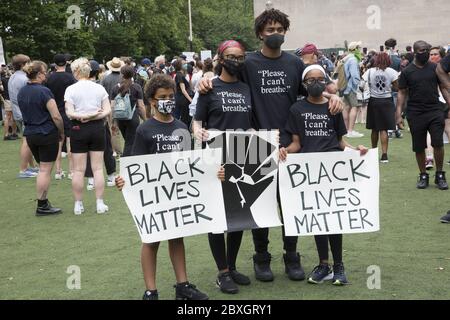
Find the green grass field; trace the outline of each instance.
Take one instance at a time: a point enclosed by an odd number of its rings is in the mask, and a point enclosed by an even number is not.
[[[369,234],[349,235],[344,237],[344,259],[347,275],[352,284],[345,287],[334,287],[329,283],[316,286],[304,282],[292,282],[285,277],[282,256],[281,229],[270,230],[270,250],[273,256],[272,267],[276,280],[271,283],[260,283],[254,279],[252,260],[253,246],[250,232],[245,233],[237,265],[240,271],[252,277],[252,285],[242,288],[239,294],[231,296],[222,294],[215,286],[216,269],[208,244],[207,235],[202,235],[185,239],[189,279],[213,299],[437,299],[450,299],[450,226],[439,223],[439,219],[450,207],[450,191],[440,191],[433,185],[427,190],[416,190],[415,185],[418,172],[411,148],[409,132],[405,132],[405,137],[390,142],[390,164],[380,165],[381,175],[380,203],[381,231]],[[49,197],[53,204],[63,208],[64,214],[54,217],[35,217],[35,179],[17,180],[19,142],[0,141],[0,192],[1,196],[0,223],[0,299],[140,299],[145,288],[140,267],[140,240],[135,226],[121,194],[113,188],[106,188],[105,201],[111,209],[108,215],[96,215],[94,193],[85,191],[85,215],[74,217],[70,180],[52,181]],[[175,281],[168,255],[167,242],[160,246],[157,280],[161,299],[173,299]],[[313,237],[300,238],[299,246],[305,271],[310,272],[318,260]],[[67,268],[73,265],[79,266],[81,271],[81,290],[69,290],[66,285],[68,277]],[[368,290],[367,285],[367,268],[373,265],[379,266],[381,273],[381,289]],[[369,147],[369,132],[360,126],[356,129],[365,133],[365,138],[349,140],[352,144],[362,143]],[[450,160],[450,146],[446,145],[446,161]]]

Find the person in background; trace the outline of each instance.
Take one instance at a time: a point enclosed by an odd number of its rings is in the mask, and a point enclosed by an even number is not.
[[[105,124],[105,150],[103,154],[103,160],[105,165],[107,176],[106,186],[110,187],[114,187],[115,183],[116,161],[113,155],[112,140],[112,131],[111,126],[112,120],[110,116],[105,118],[104,126]],[[94,176],[92,171],[92,167],[91,162],[90,155],[88,152],[87,157],[87,161],[85,174],[84,176],[88,179],[86,187],[88,191],[95,190],[95,185]],[[99,71],[99,63],[94,60],[90,60],[91,71],[89,77],[89,79],[95,83],[99,83],[98,75]]]
[[[72,176],[72,158],[70,150],[70,133],[71,123],[66,114],[65,107],[64,95],[67,88],[76,82],[76,80],[71,73],[66,73],[66,59],[64,54],[56,54],[54,57],[54,62],[56,66],[56,71],[49,76],[46,82],[46,86],[51,90],[53,94],[64,123],[64,128],[67,154],[69,165],[69,176]],[[62,180],[67,174],[62,170],[61,157],[63,142],[61,142],[59,147],[58,156],[56,160],[55,180]]]
[[[29,147],[39,166],[39,171],[36,182],[37,203],[36,216],[45,216],[58,214],[63,211],[59,208],[53,207],[48,200],[48,195],[51,179],[51,174],[59,149],[59,142],[64,141],[64,127],[63,120],[60,114],[52,93],[47,87],[43,86],[47,72],[47,65],[40,61],[32,61],[31,63],[27,63],[23,68],[30,82],[20,90],[17,97],[19,106],[23,117],[25,128],[23,133]]]
[[[389,67],[392,63],[389,56],[386,52],[379,52],[375,57],[373,67],[366,71],[363,76],[360,86],[368,85],[370,89],[370,97],[368,106],[367,121],[366,128],[372,131],[371,136],[372,148],[377,148],[379,139],[381,142],[382,154],[380,162],[384,163],[388,163],[388,145],[389,141],[388,134],[388,130],[394,130],[396,125],[395,122],[395,107],[393,97],[393,92],[398,90],[398,81],[399,73],[395,70]]]
[[[424,41],[417,41],[414,45],[415,58],[413,63],[411,64],[401,73],[399,81],[399,94],[397,107],[396,120],[398,126],[403,127],[403,121],[401,112],[408,96],[407,109],[407,117],[412,137],[413,147],[413,151],[416,155],[417,164],[420,172],[417,185],[417,189],[426,189],[429,185],[429,175],[426,171],[426,160],[425,151],[427,144],[427,132],[430,132],[436,166],[435,183],[440,190],[447,190],[448,186],[443,168],[444,154],[443,137],[445,122],[442,107],[439,101],[438,85],[441,87],[441,91],[447,103],[450,103],[450,96],[444,84],[440,82],[437,73],[437,65],[429,62],[431,45]]]
[[[97,213],[102,214],[107,212],[109,208],[104,202],[103,197],[104,192],[103,155],[105,148],[105,129],[104,120],[111,112],[109,97],[104,87],[90,80],[91,65],[89,61],[83,57],[74,61],[71,66],[74,75],[78,82],[67,88],[65,93],[66,113],[72,121],[71,136],[71,144],[74,172],[72,182],[72,188],[75,201],[74,210],[74,215],[80,215],[84,212],[83,197],[83,193],[84,175],[86,170],[87,160],[87,153],[90,153],[92,171],[94,175]]]
[[[363,54],[360,50],[361,46],[361,42],[352,42],[349,46],[349,54],[343,59],[345,76],[347,80],[347,85],[343,92],[343,99],[346,106],[344,110],[344,117],[348,130],[346,137],[351,138],[362,138],[364,135],[354,130],[358,109],[357,93],[360,81],[361,80],[359,64],[362,62]]]
[[[16,122],[18,132],[24,132],[22,115],[18,103],[18,93],[28,82],[28,78],[26,74],[22,69],[30,60],[28,56],[21,54],[13,56],[12,61],[14,72],[8,83],[8,92],[12,107],[13,120]],[[33,178],[37,176],[39,170],[34,166],[33,156],[26,139],[22,139],[22,144],[20,150],[20,166],[18,178]],[[18,133],[13,131],[11,135],[15,135]]]
[[[176,88],[176,94],[175,98],[176,104],[176,108],[174,114],[175,118],[179,119],[189,127],[191,122],[192,117],[189,114],[189,105],[192,103],[191,90],[189,82],[186,78],[187,64],[183,64],[183,59],[178,59],[174,64],[176,74],[175,78]]]

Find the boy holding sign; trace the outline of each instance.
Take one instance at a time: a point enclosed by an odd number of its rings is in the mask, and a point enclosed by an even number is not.
[[[343,140],[343,137],[347,132],[342,114],[333,115],[328,111],[329,106],[328,101],[323,95],[326,87],[326,72],[320,65],[311,65],[304,70],[302,78],[303,84],[308,92],[308,96],[306,100],[299,101],[292,106],[286,127],[286,131],[292,136],[292,143],[286,148],[280,148],[280,160],[285,161],[288,153],[332,152],[335,151],[341,151],[348,147],[360,151],[361,155],[367,154],[368,149],[360,145],[356,149]],[[308,282],[315,284],[321,283],[325,280],[333,280],[333,285],[343,285],[348,283],[345,273],[342,258],[342,234],[335,235],[316,235],[315,239],[320,261],[319,265],[315,267],[308,278]],[[332,270],[328,262],[328,243],[330,243],[334,264]]]
[[[134,156],[190,150],[191,138],[186,125],[172,116],[172,112],[175,107],[175,83],[168,75],[158,74],[153,77],[147,84],[145,88],[144,97],[145,103],[153,109],[154,113],[154,117],[140,125],[137,130],[132,153]],[[176,300],[207,300],[208,296],[200,291],[187,281],[185,251],[183,238],[169,240],[169,253],[175,273],[177,282],[176,287]],[[143,243],[141,254],[141,261],[145,284],[147,289],[144,294],[143,300],[158,300],[158,292],[156,288],[156,273],[157,253],[159,246],[159,242],[155,243]],[[119,176],[116,179],[116,185],[119,190],[123,188],[125,183],[123,178]],[[222,168],[218,175],[219,179],[223,180],[225,175]]]

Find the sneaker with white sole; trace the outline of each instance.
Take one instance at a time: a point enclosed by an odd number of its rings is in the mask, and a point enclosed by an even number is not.
[[[61,180],[66,177],[66,175],[64,171],[59,172],[61,173],[55,173],[55,180]]]
[[[68,175],[68,179],[71,180],[73,179],[73,173],[69,173]]]
[[[115,175],[111,175],[109,176],[108,176],[106,185],[108,186],[106,187],[115,187]]]
[[[351,131],[347,133],[346,137],[349,138],[359,138],[364,137],[364,134],[362,134],[356,131]]]
[[[332,280],[333,278],[333,272],[331,268],[328,264],[322,264],[322,263],[317,266],[316,266],[308,277],[308,283],[315,284],[319,284],[324,282],[325,281]]]
[[[103,203],[98,203],[97,206],[97,213],[100,214],[104,214],[108,212],[109,211],[109,207]]]
[[[86,187],[88,191],[91,191],[95,189],[94,180],[93,178],[88,178],[88,182]]]
[[[61,158],[66,158],[67,157],[67,153],[65,152],[61,152]]]
[[[82,202],[80,201],[76,201],[74,207],[74,214],[77,215],[81,215],[83,214],[85,210]]]
[[[18,177],[19,179],[30,178],[34,178],[39,174],[37,173],[32,171],[27,169],[27,170],[19,172]]]

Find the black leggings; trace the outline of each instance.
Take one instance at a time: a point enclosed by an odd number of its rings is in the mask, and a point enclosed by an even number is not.
[[[219,271],[227,269],[232,270],[236,270],[236,263],[238,252],[240,247],[243,234],[243,231],[233,232],[227,233],[227,243],[225,248],[225,234],[215,234],[209,233],[208,237],[210,248]]]
[[[116,160],[113,155],[112,145],[111,140],[111,134],[107,123],[105,126],[105,142],[104,161],[106,169],[107,174],[110,175],[116,172]],[[87,155],[87,164],[85,173],[85,177],[92,178],[93,176],[90,159],[89,152]]]
[[[334,264],[342,262],[342,250],[343,234],[338,234],[336,235],[319,235],[315,236],[315,240],[319,256],[320,261],[329,261],[328,241],[330,244],[330,246],[333,257]]]

